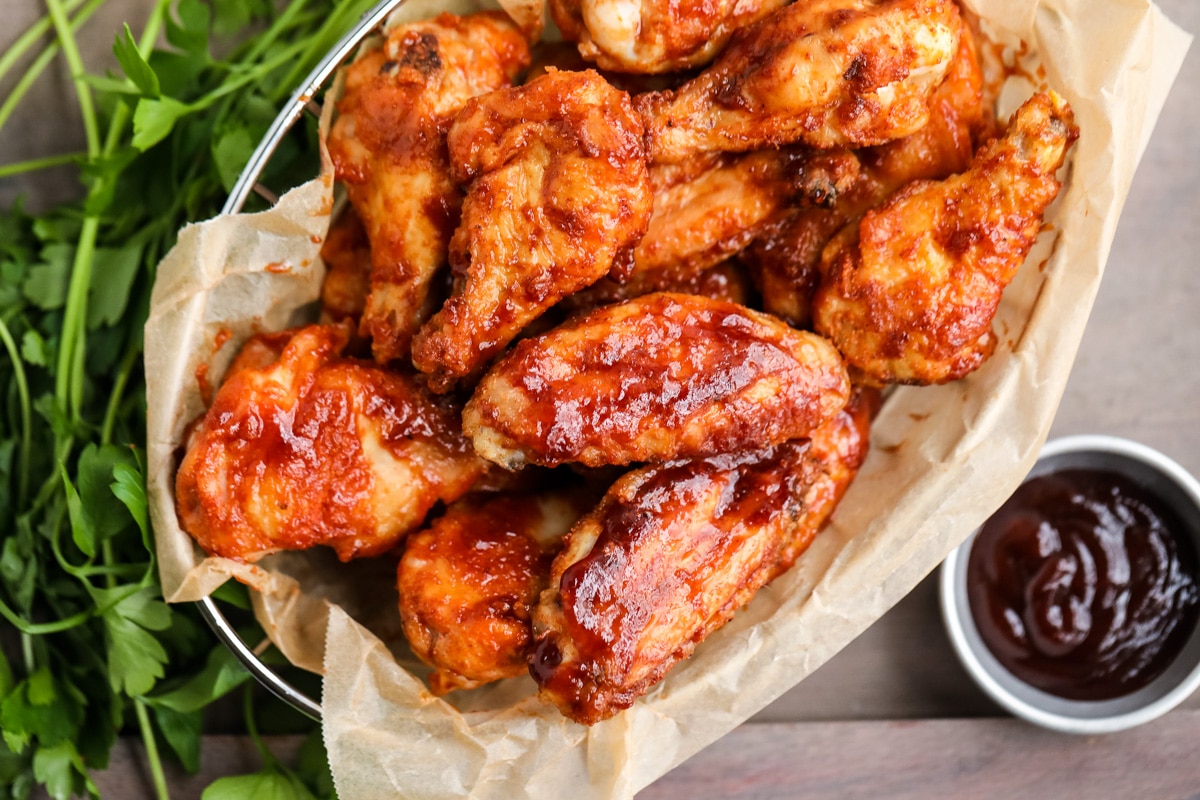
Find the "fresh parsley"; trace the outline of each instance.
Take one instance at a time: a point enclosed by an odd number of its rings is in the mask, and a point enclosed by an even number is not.
[[[184,223],[213,216],[281,105],[321,56],[372,4],[370,0],[298,0],[279,6],[267,0],[159,0],[144,19],[103,34],[85,25],[106,0],[46,0],[47,13],[0,55],[0,80],[15,75],[14,91],[0,102],[1,130],[40,74],[59,58],[66,64],[82,119],[84,151],[0,165],[0,178],[73,163],[83,186],[78,200],[32,214],[19,202],[0,212],[0,734],[0,799],[28,797],[39,783],[52,798],[99,794],[90,773],[104,768],[118,734],[139,732],[159,799],[170,795],[161,763],[169,756],[191,771],[199,767],[203,710],[238,686],[249,694],[248,674],[205,628],[192,608],[167,606],[162,599],[148,523],[143,456],[145,402],[141,339],[156,265]],[[279,763],[260,741],[247,693],[247,725],[263,756],[262,772],[220,779],[206,791],[205,799],[330,797],[334,794],[319,736],[311,737],[294,772]],[[277,192],[316,172],[315,121],[309,121],[280,147],[262,179]],[[78,36],[112,35],[119,73],[97,74],[82,61]]]

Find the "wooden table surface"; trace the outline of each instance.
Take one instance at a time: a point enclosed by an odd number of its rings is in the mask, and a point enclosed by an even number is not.
[[[1200,760],[1191,751],[1200,738],[1200,693],[1161,720],[1121,734],[1080,738],[1048,733],[1007,717],[975,687],[957,661],[942,628],[933,576],[821,669],[733,733],[657,782],[640,796],[647,798],[934,797],[1110,797],[1177,798],[1200,796]],[[1200,475],[1200,50],[1193,47],[1169,98],[1133,184],[1109,260],[1106,274],[1051,435],[1103,433],[1129,437],[1159,449]],[[258,769],[252,749],[242,737],[212,737],[206,742],[201,776],[173,776],[173,798],[196,798],[212,777]],[[107,797],[148,797],[137,744],[125,741],[98,782]],[[1160,0],[1169,17],[1191,33],[1200,32],[1200,1]],[[41,8],[40,4],[0,0],[0,10],[16,32]],[[8,133],[0,142],[0,163],[37,155],[32,135],[15,142]],[[0,183],[0,205],[25,186]],[[41,148],[49,147],[36,120],[25,120],[24,131],[37,130]]]

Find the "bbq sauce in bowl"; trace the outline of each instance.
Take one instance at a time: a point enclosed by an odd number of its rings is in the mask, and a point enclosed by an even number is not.
[[[978,631],[990,651],[1011,673],[1037,689],[1071,700],[1107,700],[1135,692],[1163,672],[1183,647],[1196,624],[1200,602],[1196,554],[1178,518],[1164,502],[1118,473],[1091,469],[1068,469],[1031,478],[982,526],[971,549],[967,569],[968,600]]]

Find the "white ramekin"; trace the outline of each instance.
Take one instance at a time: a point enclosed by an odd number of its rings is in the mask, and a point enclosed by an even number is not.
[[[1081,734],[1109,733],[1143,724],[1168,712],[1200,687],[1200,623],[1196,627],[1170,666],[1148,685],[1123,697],[1100,701],[1069,700],[1041,691],[1015,677],[992,655],[977,630],[967,597],[967,564],[975,533],[942,564],[940,578],[940,599],[945,624],[954,649],[970,675],[987,694],[1008,711],[1032,723],[1061,732]],[[1101,469],[1122,474],[1172,507],[1182,522],[1196,552],[1200,555],[1200,482],[1171,459],[1145,445],[1113,436],[1083,435],[1057,439],[1046,444],[1029,478],[1066,469]]]

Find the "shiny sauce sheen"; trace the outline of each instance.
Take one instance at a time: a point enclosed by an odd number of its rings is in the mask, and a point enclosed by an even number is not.
[[[1011,673],[1032,686],[1061,697],[1076,700],[1107,700],[1134,692],[1161,674],[1178,654],[1196,624],[1200,595],[1197,586],[1197,558],[1182,523],[1163,501],[1124,476],[1107,471],[1071,469],[1030,479],[983,525],[972,546],[968,566],[968,594],[973,617],[988,648]]]

